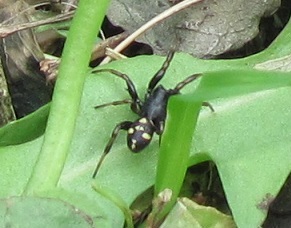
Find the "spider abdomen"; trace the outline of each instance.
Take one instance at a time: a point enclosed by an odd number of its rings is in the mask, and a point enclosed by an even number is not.
[[[129,149],[133,152],[138,152],[142,150],[151,142],[153,134],[155,130],[155,128],[152,124],[147,118],[143,117],[134,122],[133,123],[130,127],[127,132],[128,133],[127,138],[127,144]]]

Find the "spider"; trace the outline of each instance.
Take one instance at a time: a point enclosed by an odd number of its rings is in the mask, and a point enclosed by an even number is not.
[[[108,72],[124,80],[125,80],[130,99],[121,100],[100,105],[93,107],[96,109],[113,105],[130,104],[131,110],[139,116],[139,118],[133,122],[131,121],[124,121],[116,125],[99,161],[93,174],[94,179],[105,157],[109,153],[116,138],[121,130],[127,131],[127,147],[133,152],[139,152],[149,145],[155,132],[160,138],[163,132],[167,113],[167,105],[168,101],[171,96],[179,94],[181,89],[202,75],[200,74],[193,74],[177,84],[173,89],[166,89],[161,85],[157,85],[165,74],[175,53],[172,50],[167,56],[162,66],[152,78],[148,85],[145,96],[144,101],[139,98],[135,86],[131,80],[127,75],[112,69],[102,69],[93,71],[93,73]],[[203,102],[203,106],[208,106],[213,111],[214,111],[211,105],[207,102]]]

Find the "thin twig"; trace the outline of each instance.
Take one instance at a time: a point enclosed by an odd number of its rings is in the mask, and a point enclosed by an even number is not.
[[[37,7],[45,6],[50,4],[50,2],[43,2],[32,6],[30,6],[19,12],[13,16],[7,19],[2,22],[1,23],[0,25],[3,26],[14,19],[27,12],[28,11],[33,10]]]
[[[107,48],[114,48],[125,39],[129,36],[128,35],[126,32],[124,32],[117,35],[107,38],[107,40],[104,36],[104,40],[95,45],[92,52],[90,61],[96,60],[97,58],[104,57],[106,54]]]
[[[119,53],[120,52],[124,49],[138,37],[144,33],[158,23],[164,20],[174,14],[188,7],[193,4],[203,1],[204,0],[185,0],[181,2],[166,10],[152,19],[142,26],[117,46],[114,50],[114,51]],[[100,64],[101,65],[108,63],[111,59],[110,57],[106,57]]]
[[[70,12],[63,14],[58,15],[54,17],[38,21],[31,22],[19,24],[20,25],[2,26],[0,29],[0,37],[3,38],[7,36],[16,32],[24,30],[30,28],[36,27],[42,25],[53,23],[55,23],[61,21],[67,20],[72,18],[74,14],[74,11],[70,11]]]
[[[67,20],[73,17],[74,13],[74,11],[64,13],[51,18],[46,19],[38,21],[29,22],[16,25],[14,24],[8,25],[4,25],[6,24],[12,20],[28,11],[33,9],[37,7],[48,5],[51,3],[49,2],[43,2],[29,7],[25,9],[13,16],[4,21],[0,24],[1,25],[0,32],[0,37],[3,38],[16,32],[27,29],[47,24],[54,23],[61,21]],[[76,9],[78,7],[77,6],[63,2],[60,4],[68,5]]]

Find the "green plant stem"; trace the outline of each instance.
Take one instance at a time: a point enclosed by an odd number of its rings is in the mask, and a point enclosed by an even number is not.
[[[49,117],[42,147],[31,177],[25,190],[25,194],[31,194],[50,189],[56,187],[63,169],[70,146],[75,127],[75,124],[78,113],[86,73],[88,69],[88,65],[93,45],[105,15],[109,0],[81,0],[72,23],[65,46],[59,71],[58,79],[55,86]]]

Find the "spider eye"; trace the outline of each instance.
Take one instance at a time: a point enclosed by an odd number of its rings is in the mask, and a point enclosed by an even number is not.
[[[128,146],[129,149],[134,152],[138,152],[144,149],[151,141],[154,132],[154,128],[150,122],[145,118],[141,118],[132,124],[132,125],[128,130],[127,142]]]

